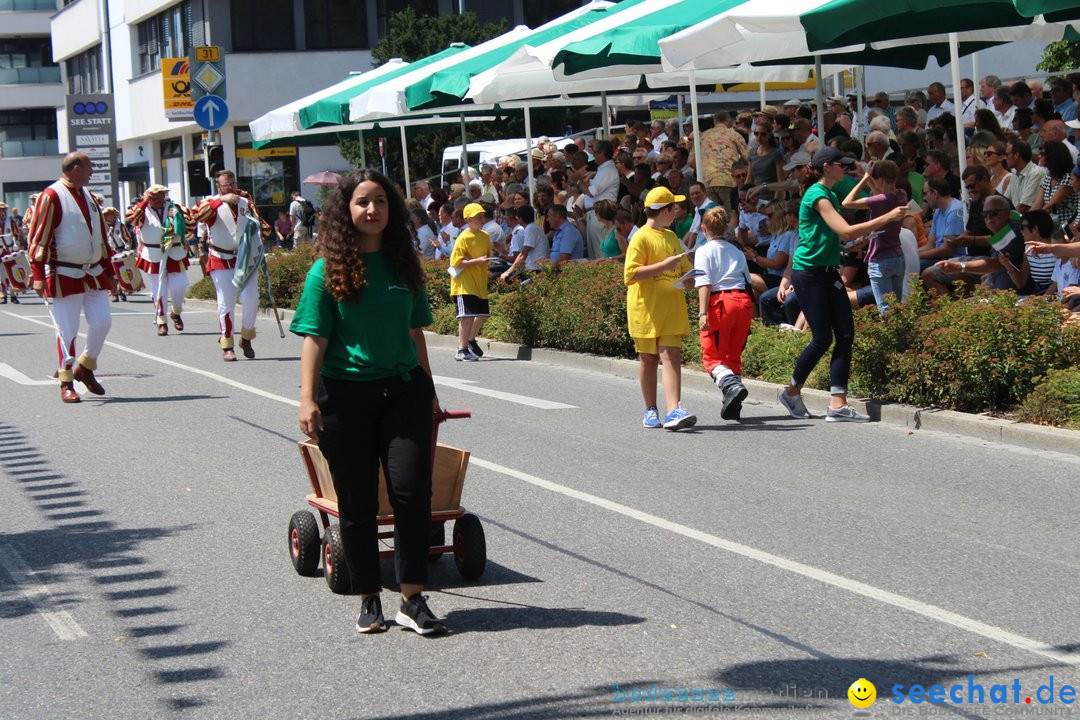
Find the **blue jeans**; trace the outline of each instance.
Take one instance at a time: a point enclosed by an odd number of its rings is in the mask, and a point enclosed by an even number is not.
[[[801,307],[812,332],[812,339],[797,359],[792,377],[793,385],[802,386],[813,369],[835,339],[830,368],[830,394],[846,394],[850,370],[854,330],[853,316],[846,290],[835,268],[815,268],[811,270],[793,270],[792,279]]]
[[[898,301],[902,298],[903,282],[905,271],[905,261],[903,256],[884,258],[868,263],[868,274],[876,305],[880,313],[884,314],[888,308],[884,296],[888,293],[894,293]]]
[[[796,297],[797,293],[789,293],[782,305],[778,299],[779,286],[764,290],[759,299],[759,306],[761,318],[766,324],[775,325],[786,323],[794,325],[800,312],[799,304]]]

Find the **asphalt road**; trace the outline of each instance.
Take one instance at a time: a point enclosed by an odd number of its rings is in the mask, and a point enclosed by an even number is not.
[[[696,429],[678,433],[643,429],[636,381],[490,355],[478,363],[454,363],[450,347],[432,347],[432,362],[443,407],[472,410],[473,418],[443,425],[441,440],[472,452],[462,503],[482,519],[488,546],[488,568],[479,582],[464,581],[448,556],[431,566],[430,602],[452,631],[432,640],[396,628],[377,636],[358,636],[352,631],[359,598],[331,594],[321,578],[298,577],[288,561],[285,527],[309,489],[297,447],[298,337],[279,338],[270,318],[260,318],[256,361],[220,362],[214,310],[202,305],[185,312],[187,332],[155,337],[147,296],[118,305],[98,375],[109,394],[62,406],[51,374],[55,358],[48,317],[40,300],[0,309],[0,718],[535,718],[604,716],[632,711],[789,718],[851,717],[848,686],[865,677],[878,687],[873,717],[932,712],[970,718],[1073,712],[1062,686],[1080,684],[1080,620],[1077,615],[1078,458],[879,424],[846,425],[788,419],[778,404],[747,405],[742,424],[719,419],[719,394],[688,389],[684,404],[700,416]],[[964,704],[913,704],[905,693],[913,685],[962,684]],[[1053,676],[1055,703],[1041,705],[1036,690]],[[968,702],[968,682],[984,687],[984,704]],[[991,704],[993,685],[1006,685],[1009,704]],[[382,601],[392,617],[396,594],[388,587]],[[899,684],[906,701],[890,702]]]

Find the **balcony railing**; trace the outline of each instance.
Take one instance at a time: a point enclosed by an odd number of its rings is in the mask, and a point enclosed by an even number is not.
[[[0,85],[27,84],[46,84],[61,83],[61,74],[59,66],[52,67],[28,68],[0,68]]]
[[[0,142],[0,157],[6,158],[27,157],[43,157],[59,154],[57,139],[48,139],[46,140],[6,141]]]

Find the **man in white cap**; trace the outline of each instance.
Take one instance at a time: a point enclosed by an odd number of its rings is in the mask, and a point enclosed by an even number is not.
[[[783,112],[793,121],[796,117],[798,108],[803,105],[802,101],[795,99],[787,100],[783,105]]]
[[[126,221],[134,228],[137,241],[138,255],[136,266],[148,276],[151,293],[155,303],[157,334],[162,337],[168,334],[168,325],[165,315],[167,301],[170,306],[170,318],[178,331],[182,331],[184,326],[181,314],[188,281],[186,271],[189,266],[187,248],[184,240],[188,223],[186,209],[167,198],[168,188],[159,184],[153,184],[145,191],[141,200],[128,211]]]
[[[34,289],[37,294],[50,299],[57,337],[61,399],[65,403],[77,403],[82,401],[72,386],[75,379],[84,384],[91,393],[102,395],[106,392],[94,376],[98,358],[112,323],[108,291],[114,286],[114,271],[111,264],[104,222],[99,208],[86,187],[93,173],[90,158],[83,152],[71,152],[62,161],[62,177],[39,194],[29,229],[29,251]],[[88,323],[84,352],[76,358],[75,345],[79,330],[80,318],[84,314]]]
[[[209,233],[207,270],[216,288],[220,331],[219,341],[225,363],[236,361],[233,336],[233,318],[238,292],[232,282],[235,272],[238,244],[251,215],[259,225],[259,234],[265,241],[273,232],[271,225],[262,219],[250,195],[238,188],[235,173],[222,169],[215,178],[218,194],[202,200],[192,211],[192,220],[206,223]],[[241,348],[245,357],[252,360],[255,356],[251,341],[256,337],[255,324],[258,312],[258,284],[253,281],[247,283],[240,293],[240,301],[243,305],[241,332]]]

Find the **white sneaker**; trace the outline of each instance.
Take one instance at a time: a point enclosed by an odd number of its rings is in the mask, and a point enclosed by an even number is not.
[[[803,401],[801,394],[792,396],[787,393],[786,389],[781,389],[779,396],[780,402],[788,411],[791,417],[797,419],[810,419],[812,418]]]
[[[473,362],[478,361],[479,358],[474,355],[468,348],[459,348],[455,354],[455,360],[458,361]]]
[[[838,409],[829,407],[827,411],[826,418],[826,422],[867,422],[871,419],[867,415],[861,414],[848,404],[843,407]]]

